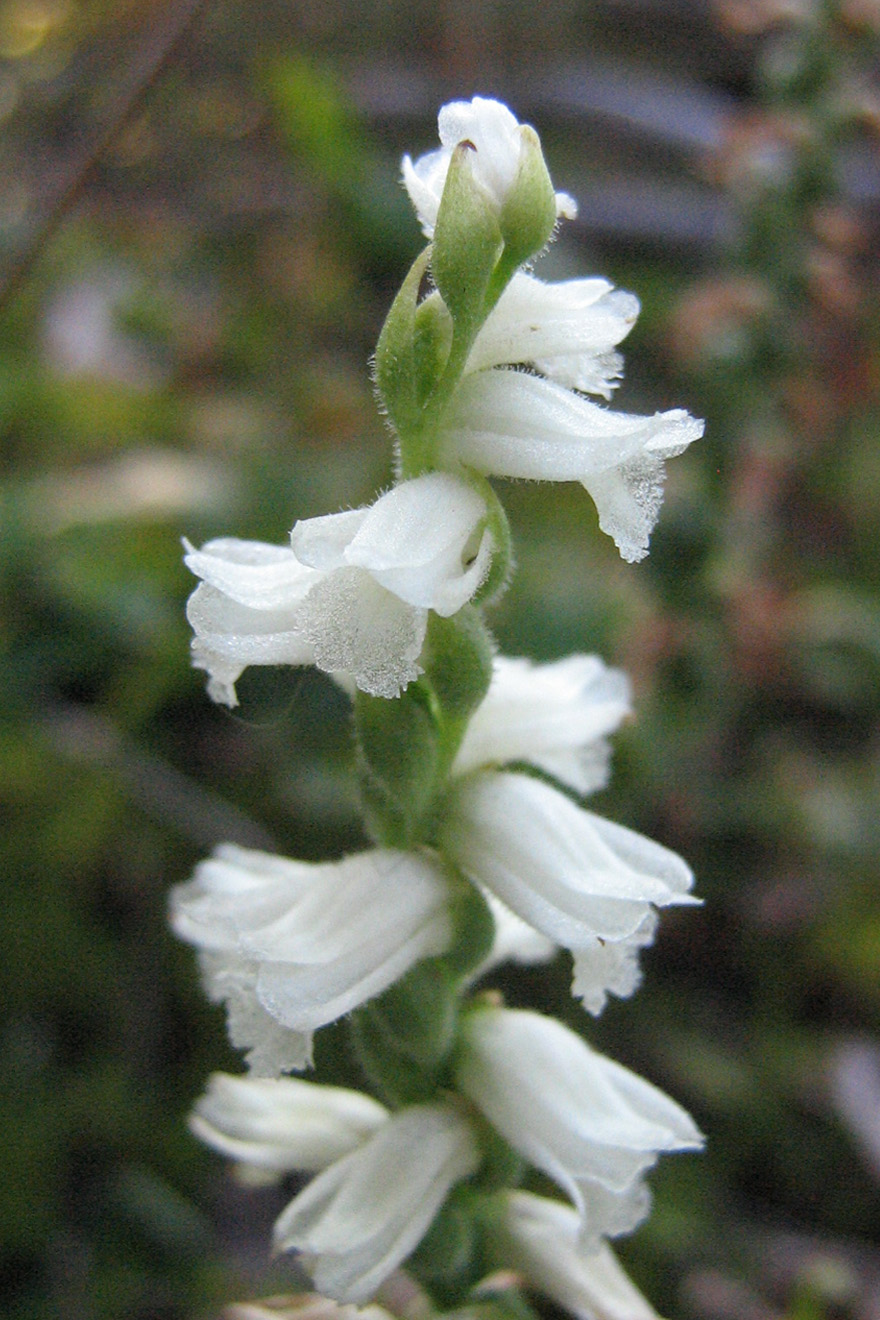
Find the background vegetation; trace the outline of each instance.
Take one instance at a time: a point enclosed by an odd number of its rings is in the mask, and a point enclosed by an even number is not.
[[[455,96],[498,95],[540,129],[554,177],[582,206],[540,267],[548,275],[603,273],[644,299],[617,405],[632,412],[682,405],[709,419],[706,438],[675,464],[650,560],[634,569],[618,562],[582,490],[511,485],[505,492],[518,542],[519,574],[493,619],[504,651],[545,658],[594,649],[633,674],[638,716],[619,738],[615,779],[599,808],[681,851],[694,865],[705,908],[665,916],[640,995],[588,1024],[569,999],[567,964],[503,977],[506,996],[563,1016],[687,1103],[710,1138],[705,1157],[668,1160],[655,1175],[656,1212],[622,1254],[659,1309],[683,1320],[876,1320],[880,1313],[880,732],[878,232],[878,6],[871,0],[726,0],[715,10],[696,0],[418,0],[129,3],[124,0],[2,0],[0,7],[0,263],[0,524],[2,901],[2,1283],[9,1317],[158,1320],[216,1316],[225,1301],[291,1287],[291,1262],[268,1262],[268,1230],[285,1192],[243,1189],[187,1132],[183,1118],[211,1068],[240,1068],[198,987],[193,956],[166,931],[167,890],[224,838],[317,859],[359,846],[342,698],[315,673],[249,671],[235,715],[211,706],[189,664],[179,540],[228,533],[281,542],[295,520],[367,501],[389,476],[389,441],[371,398],[367,357],[420,236],[396,177],[400,153],[431,147],[437,106]],[[332,1030],[320,1039],[326,1076],[346,1076]]]

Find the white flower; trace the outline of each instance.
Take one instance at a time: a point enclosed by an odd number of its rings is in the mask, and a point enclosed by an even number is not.
[[[235,1161],[279,1173],[299,1170],[315,1173],[357,1148],[388,1120],[388,1111],[380,1103],[360,1092],[288,1078],[276,1079],[241,1077],[215,1072],[190,1117],[190,1129],[209,1146]]]
[[[606,785],[609,750],[606,735],[614,731],[630,710],[629,681],[621,671],[608,668],[597,656],[575,655],[554,663],[536,664],[526,659],[495,657],[489,691],[471,719],[453,766],[453,774],[463,774],[478,767],[521,761],[538,767],[583,795]]]
[[[453,149],[462,141],[468,141],[474,147],[471,173],[499,214],[517,177],[522,145],[521,126],[508,108],[496,100],[475,97],[471,102],[453,102],[441,107],[437,124],[442,148],[422,156],[414,164],[408,155],[402,159],[403,180],[426,237],[432,238]],[[557,215],[573,218],[577,210],[576,203],[566,193],[556,193]]]
[[[480,1158],[474,1135],[467,1120],[447,1105],[422,1105],[399,1111],[364,1144],[320,1173],[280,1216],[274,1229],[277,1250],[297,1250],[320,1292],[343,1302],[367,1302],[386,1278],[418,1245],[454,1184],[477,1170]]]
[[[543,1294],[581,1320],[659,1320],[657,1314],[625,1273],[611,1248],[603,1241],[588,1247],[582,1241],[580,1216],[569,1205],[516,1190],[505,1195],[506,1212],[499,1229],[501,1251],[526,1278],[528,1286]]]
[[[629,293],[614,290],[611,284],[602,278],[583,278],[548,284],[524,272],[516,273],[477,335],[465,368],[470,373],[501,365],[532,364],[544,375],[564,386],[609,398],[622,372],[622,358],[614,349],[633,327],[639,312],[638,298]]]
[[[554,1179],[577,1207],[586,1239],[619,1233],[634,1227],[647,1211],[647,1196],[640,1177],[663,1151],[697,1149],[703,1141],[690,1116],[665,1094],[628,1070],[590,1049],[583,1040],[558,1022],[533,1012],[481,1007],[467,1016],[457,1070],[459,1084],[495,1127],[530,1162]]]
[[[486,474],[550,481],[579,481],[594,499],[599,515],[599,526],[614,539],[624,559],[633,562],[644,557],[662,500],[665,460],[681,452],[703,433],[703,424],[679,408],[647,418],[609,411],[554,381],[504,368],[470,373],[461,380],[445,417],[440,442],[442,459],[450,464],[458,461]]]
[[[269,1297],[242,1303],[234,1303],[223,1311],[224,1320],[395,1320],[393,1313],[378,1305],[372,1305],[360,1308],[349,1305],[340,1305],[318,1294],[295,1293]]]
[[[232,1043],[252,1049],[248,1060],[256,1070],[269,1073],[309,1064],[311,1033],[380,993],[406,973],[418,961],[445,951],[453,932],[447,908],[448,885],[441,867],[423,854],[376,849],[328,863],[305,863],[226,845],[197,867],[193,880],[173,890],[171,920],[176,933],[204,951],[209,994],[229,1003]]]
[[[448,473],[434,472],[400,484],[365,508],[297,523],[291,535],[292,549],[227,538],[211,541],[199,551],[189,547],[185,562],[203,581],[190,598],[187,614],[194,631],[193,662],[208,671],[210,696],[229,705],[237,704],[234,683],[249,664],[315,664],[324,671],[348,673],[363,691],[392,698],[421,672],[418,663],[430,609],[449,617],[473,596],[488,572],[493,548],[483,499],[466,483]]]
[[[441,843],[448,856],[479,886],[489,890],[522,919],[549,938],[572,951],[575,962],[574,992],[584,994],[586,1007],[595,1012],[603,1006],[605,992],[630,993],[637,982],[636,951],[653,935],[653,906],[697,902],[688,892],[693,879],[690,869],[675,853],[636,833],[579,808],[563,794],[531,776],[509,772],[482,771],[462,778],[454,787],[442,828]]]

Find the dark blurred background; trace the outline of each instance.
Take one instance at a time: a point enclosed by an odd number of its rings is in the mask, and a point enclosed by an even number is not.
[[[592,649],[632,673],[638,714],[618,739],[614,781],[597,808],[681,851],[694,865],[705,908],[665,915],[641,993],[592,1023],[569,998],[569,963],[501,977],[507,998],[558,1014],[688,1104],[710,1138],[705,1156],[666,1160],[654,1175],[655,1213],[621,1255],[660,1311],[685,1320],[876,1320],[880,1315],[880,616],[877,242],[880,212],[877,0],[602,0],[385,2],[4,0],[0,4],[0,582],[0,800],[3,808],[2,1285],[8,1317],[162,1320],[217,1316],[226,1301],[290,1288],[292,1264],[268,1261],[269,1226],[286,1192],[243,1188],[186,1132],[185,1115],[211,1068],[241,1069],[198,986],[193,956],[167,933],[166,894],[213,844],[226,839],[319,859],[360,845],[345,704],[327,680],[308,671],[248,671],[236,713],[212,706],[189,662],[180,538],[230,534],[281,542],[295,520],[368,501],[390,475],[390,442],[372,398],[367,362],[391,298],[422,240],[397,177],[400,154],[432,148],[438,105],[457,96],[498,95],[540,130],[554,178],[582,207],[538,267],[546,277],[601,273],[644,300],[615,407],[634,412],[684,405],[708,419],[706,438],[675,463],[649,560],[621,565],[580,488],[510,485],[503,490],[517,537],[519,572],[492,619],[503,650],[542,659]],[[318,1044],[325,1080],[350,1077],[337,1031]]]

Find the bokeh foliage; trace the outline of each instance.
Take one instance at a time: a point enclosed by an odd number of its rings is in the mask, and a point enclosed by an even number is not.
[[[545,658],[594,649],[633,674],[638,718],[620,735],[614,783],[596,806],[681,851],[694,864],[705,909],[666,916],[639,996],[590,1023],[570,1001],[567,964],[502,976],[507,998],[561,1015],[688,1104],[710,1137],[707,1152],[657,1169],[655,1215],[622,1253],[661,1311],[694,1318],[877,1316],[880,1269],[880,967],[878,696],[880,675],[877,240],[877,12],[870,4],[610,4],[492,5],[486,0],[368,6],[340,0],[310,12],[285,0],[144,6],[84,0],[6,0],[0,5],[1,255],[8,281],[0,310],[1,796],[4,854],[2,1276],[9,1316],[180,1318],[216,1314],[226,1300],[291,1286],[292,1266],[267,1261],[268,1227],[284,1193],[243,1189],[186,1133],[184,1115],[211,1068],[237,1069],[218,1014],[203,1003],[191,955],[166,932],[166,892],[223,838],[318,859],[360,845],[344,702],[314,673],[249,671],[235,715],[212,707],[188,662],[180,540],[229,534],[281,541],[295,520],[367,501],[391,473],[388,435],[372,399],[367,363],[390,299],[420,242],[396,175],[400,153],[429,148],[437,105],[457,95],[497,94],[540,128],[557,185],[579,196],[582,210],[541,263],[547,275],[605,274],[644,299],[618,406],[636,412],[684,404],[708,419],[707,438],[676,463],[650,559],[636,569],[617,562],[581,490],[506,486],[520,566],[493,620],[504,651]],[[327,1079],[349,1080],[350,1068],[331,1029],[318,1049]]]

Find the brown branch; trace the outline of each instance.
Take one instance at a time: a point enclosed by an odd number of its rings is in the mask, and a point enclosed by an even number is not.
[[[26,244],[0,286],[0,312],[16,294],[48,241],[83,190],[98,163],[111,146],[143,101],[197,18],[207,0],[173,0],[157,19],[151,10],[145,37],[139,45],[108,108],[94,127],[84,147],[62,166],[59,178],[38,204],[36,221]]]

